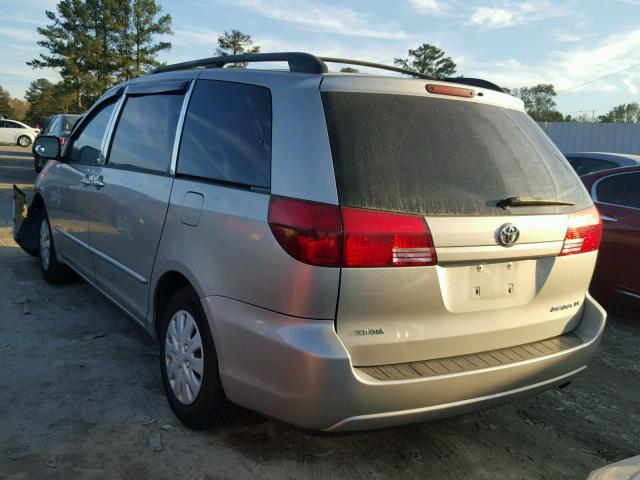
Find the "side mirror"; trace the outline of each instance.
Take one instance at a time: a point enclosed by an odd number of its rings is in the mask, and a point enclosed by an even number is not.
[[[60,154],[60,140],[55,136],[42,135],[37,137],[33,145],[33,153],[43,158],[50,159],[58,159]]]

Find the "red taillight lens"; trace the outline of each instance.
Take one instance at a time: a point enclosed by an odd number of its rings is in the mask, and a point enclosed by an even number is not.
[[[424,218],[420,216],[343,207],[273,196],[270,201],[268,221],[275,238],[285,251],[297,260],[312,265],[334,267],[378,267],[435,265],[437,260],[432,238]]]
[[[419,216],[342,207],[341,212],[344,231],[344,243],[343,266],[348,267],[373,267],[434,265],[436,261],[436,254],[431,235],[424,218]]]
[[[594,205],[590,207],[576,212],[569,215],[567,231],[562,249],[560,255],[563,256],[594,251],[598,249],[602,236],[602,222],[598,211]]]
[[[270,201],[268,221],[272,232],[278,242],[286,252],[299,261],[312,265],[323,266],[340,267],[342,255],[342,231],[339,210],[336,206],[273,196]]]

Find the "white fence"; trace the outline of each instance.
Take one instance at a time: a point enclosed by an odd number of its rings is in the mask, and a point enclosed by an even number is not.
[[[580,123],[558,122],[549,122],[547,123],[539,123],[540,127],[546,132],[562,152],[592,151],[640,154],[640,124],[600,123]]]

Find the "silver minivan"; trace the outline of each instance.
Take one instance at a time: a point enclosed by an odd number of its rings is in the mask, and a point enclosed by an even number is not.
[[[522,103],[491,83],[476,79],[434,79],[408,71],[414,78],[384,75],[328,73],[326,63],[333,61],[398,70],[351,60],[320,58],[302,52],[221,57],[168,66],[110,89],[85,115],[61,149],[55,137],[39,137],[33,149],[49,160],[39,177],[28,217],[38,225],[36,247],[45,280],[62,283],[73,271],[100,291],[160,341],[162,379],[171,408],[185,425],[198,429],[223,424],[238,405],[305,428],[335,431],[383,427],[462,414],[567,383],[588,366],[604,329],[606,313],[587,293],[602,232],[600,216],[569,163],[525,112]],[[226,63],[267,61],[288,62],[289,70],[222,68]]]

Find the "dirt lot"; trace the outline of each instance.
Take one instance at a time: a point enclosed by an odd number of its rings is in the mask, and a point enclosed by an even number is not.
[[[590,368],[567,389],[547,392],[522,402],[442,422],[346,435],[318,435],[255,416],[222,431],[194,432],[183,428],[171,413],[161,388],[156,345],[149,337],[81,280],[61,287],[49,286],[41,279],[37,261],[20,250],[11,239],[11,184],[30,185],[35,178],[29,149],[0,146],[0,380],[0,479],[45,478],[152,478],[156,479],[287,478],[328,478],[530,479],[585,478],[590,470],[640,453],[640,312],[623,311],[611,315],[601,350]]]

